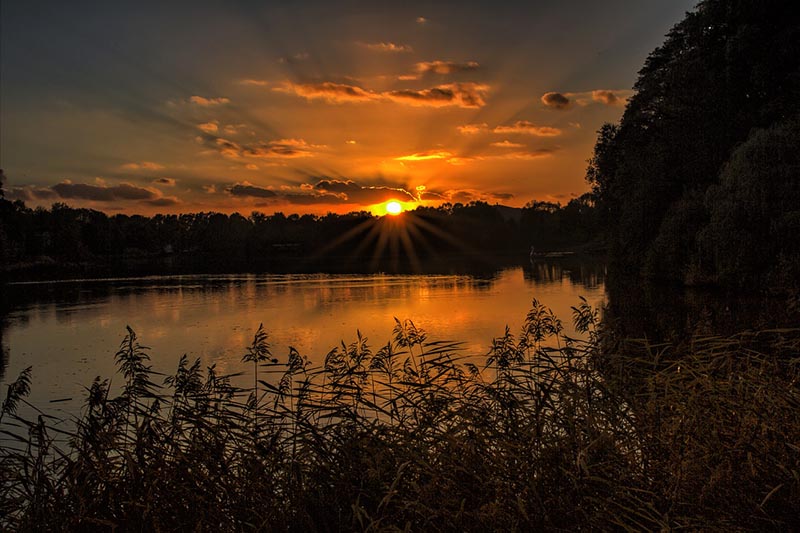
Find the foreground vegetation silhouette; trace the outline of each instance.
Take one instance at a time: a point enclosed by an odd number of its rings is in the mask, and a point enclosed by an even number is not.
[[[7,530],[115,529],[130,530],[433,530],[718,529],[784,530],[796,527],[800,496],[800,330],[772,330],[729,337],[697,337],[684,346],[652,345],[643,340],[617,340],[597,323],[597,312],[583,302],[574,310],[575,325],[584,339],[567,338],[559,319],[535,300],[519,335],[505,334],[493,340],[485,358],[460,356],[458,343],[433,341],[410,321],[397,322],[392,340],[374,350],[362,336],[331,350],[318,368],[291,347],[283,363],[274,356],[266,331],[260,326],[242,360],[253,367],[253,376],[226,376],[181,357],[175,374],[163,377],[150,370],[148,352],[130,328],[115,357],[123,386],[115,396],[108,381],[95,380],[88,390],[82,414],[70,432],[43,414],[31,422],[14,414],[30,388],[30,368],[9,386],[0,420],[5,443],[0,450],[0,526]]]

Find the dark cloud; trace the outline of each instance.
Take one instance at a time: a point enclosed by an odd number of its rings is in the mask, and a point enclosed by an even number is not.
[[[225,157],[234,159],[243,158],[292,158],[309,157],[313,155],[313,150],[324,148],[323,146],[313,145],[301,139],[282,139],[271,141],[263,141],[252,143],[245,143],[241,144],[231,140],[211,135],[198,137],[199,142],[218,152]]]
[[[226,189],[229,194],[236,197],[270,198],[274,198],[278,195],[272,190],[253,185],[247,182],[238,183]]]
[[[572,101],[564,94],[557,92],[548,92],[541,96],[541,102],[546,106],[554,109],[563,110],[567,109],[572,106]]]
[[[490,86],[470,82],[441,85],[430,89],[420,90],[407,90],[391,91],[383,94],[389,99],[396,102],[416,106],[440,107],[453,105],[464,108],[479,108],[485,105],[485,98]]]
[[[181,203],[179,199],[173,196],[168,197],[163,197],[150,200],[146,200],[145,203],[154,206],[165,207],[177,205]]]
[[[34,186],[23,186],[21,187],[13,187],[6,191],[6,198],[9,200],[20,200],[25,201],[58,199],[58,194],[50,188]]]
[[[480,68],[480,65],[475,61],[470,61],[463,63],[448,61],[438,61],[420,62],[415,65],[415,69],[418,73],[425,74],[429,73],[442,75],[474,71]]]
[[[171,178],[162,177],[154,180],[152,184],[165,186],[172,187],[176,185],[176,180],[175,180]]]
[[[77,183],[73,183],[67,180],[51,187],[62,199],[76,199],[106,202],[121,200],[153,200],[160,198],[160,194],[157,190],[140,187],[126,183],[112,186]]]
[[[491,196],[496,199],[501,200],[508,200],[514,198],[514,195],[510,193],[491,193]]]
[[[402,188],[398,187],[376,186],[363,186],[358,184],[351,180],[322,179],[314,186],[314,190],[337,195],[345,202],[366,205],[381,203],[393,199],[404,201],[413,201],[416,199],[414,195]]]

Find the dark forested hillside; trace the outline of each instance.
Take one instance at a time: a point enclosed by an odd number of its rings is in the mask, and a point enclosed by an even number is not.
[[[592,185],[611,249],[612,271],[662,280],[733,285],[760,283],[780,284],[792,277],[791,268],[799,262],[800,172],[797,153],[800,125],[800,13],[795,2],[780,0],[704,0],[670,31],[663,45],[651,53],[639,75],[634,94],[619,124],[606,124],[600,131],[586,177]]]

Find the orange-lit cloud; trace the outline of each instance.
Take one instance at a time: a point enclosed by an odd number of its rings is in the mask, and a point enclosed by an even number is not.
[[[359,41],[358,45],[373,51],[395,53],[409,53],[413,51],[412,47],[408,45],[389,42],[365,43]]]
[[[512,133],[525,134],[543,137],[548,137],[557,136],[562,133],[560,129],[547,126],[538,126],[528,121],[520,120],[509,126],[498,126],[493,129],[493,133]]]
[[[460,133],[468,135],[472,135],[480,133],[487,132],[489,128],[488,124],[484,123],[478,124],[469,124],[461,126],[457,128]]]
[[[321,99],[331,103],[354,102],[361,102],[379,99],[379,95],[357,86],[331,82],[296,84],[289,82],[285,82],[281,86],[272,89],[276,91],[294,94],[305,98],[309,100]]]
[[[416,63],[415,70],[419,73],[423,74],[428,73],[443,75],[464,72],[475,71],[481,66],[475,61],[469,61],[464,63],[436,60],[437,61],[421,62]]]
[[[533,160],[551,156],[556,152],[556,149],[548,148],[542,148],[530,150],[519,150],[511,152],[507,152],[496,154],[491,154],[473,155],[461,157],[456,156],[447,159],[447,163],[452,165],[459,166],[477,162],[504,160]]]
[[[442,160],[446,160],[453,157],[452,153],[445,151],[429,151],[393,158],[397,161],[419,161]]]
[[[399,90],[376,93],[354,85],[330,82],[299,84],[286,82],[272,90],[293,94],[312,100],[320,99],[330,103],[365,102],[384,100],[414,106],[442,107],[447,106],[456,106],[466,108],[477,108],[485,105],[485,97],[489,90],[488,85],[469,82],[446,84],[427,89],[417,90]]]
[[[524,148],[523,144],[511,142],[507,140],[502,140],[504,141],[493,142],[489,144],[494,147],[507,148]]]
[[[250,79],[241,79],[238,83],[242,85],[251,86],[264,87],[270,85],[270,82],[266,80],[248,78]]]
[[[624,106],[628,95],[626,95],[624,91],[598,90],[594,90],[592,93],[592,98],[594,101],[602,103],[606,105],[613,105]]]
[[[138,163],[134,162],[128,163],[121,165],[121,168],[127,170],[160,170],[166,168],[162,165],[154,162],[148,161],[143,161]]]
[[[219,130],[218,121],[212,121],[210,122],[198,124],[197,128],[207,133],[215,133]]]
[[[231,101],[227,98],[223,97],[216,97],[208,98],[200,96],[194,95],[189,98],[190,103],[204,107],[207,107],[225,104],[229,103]]]

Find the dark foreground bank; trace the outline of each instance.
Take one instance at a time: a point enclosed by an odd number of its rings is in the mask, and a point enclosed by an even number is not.
[[[596,312],[583,303],[573,317],[587,340],[565,338],[559,320],[535,301],[520,334],[498,337],[485,358],[459,356],[458,344],[433,341],[410,322],[398,322],[391,342],[370,347],[365,339],[332,349],[321,368],[313,368],[298,352],[274,353],[262,328],[242,356],[253,368],[247,389],[232,386],[231,377],[182,358],[174,376],[155,375],[149,370],[147,351],[130,330],[116,356],[123,392],[112,397],[108,381],[98,379],[87,388],[83,416],[69,425],[45,417],[27,421],[13,414],[27,392],[29,374],[25,373],[10,387],[2,407],[0,467],[0,526],[6,530],[339,530],[362,529],[403,530],[665,529],[790,530],[796,527],[800,496],[800,369],[800,331],[787,329],[720,337],[697,337],[681,347],[618,339],[598,326]]]

